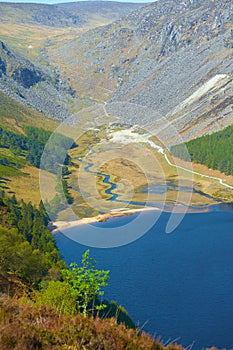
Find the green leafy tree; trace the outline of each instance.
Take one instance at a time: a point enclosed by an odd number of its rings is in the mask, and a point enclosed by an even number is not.
[[[23,235],[18,232],[17,229],[7,229],[0,226],[0,273],[8,273],[16,275],[24,281],[28,282],[34,285],[38,283],[46,274],[48,269],[48,265],[46,260],[42,253],[37,249],[33,250],[30,244]]]
[[[100,270],[96,269],[96,261],[89,256],[89,249],[82,255],[82,266],[79,267],[76,263],[71,263],[71,270],[65,269],[61,270],[64,281],[71,287],[72,295],[74,295],[76,299],[77,306],[77,310],[87,316],[90,312],[94,313],[95,310],[101,310],[107,306],[102,303],[95,305],[95,301],[97,297],[103,296],[104,292],[102,291],[102,287],[107,286],[109,277],[109,270]]]

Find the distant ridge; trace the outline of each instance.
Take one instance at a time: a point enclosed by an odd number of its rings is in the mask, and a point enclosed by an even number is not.
[[[143,3],[139,3],[108,1],[82,1],[80,2],[70,2],[50,4],[40,3],[25,3],[17,2],[13,3],[9,2],[0,2],[0,22],[8,23],[29,24],[37,24],[52,27],[57,27],[61,28],[66,27],[80,27],[93,21],[98,21],[104,24],[109,23],[123,16],[127,15],[134,10],[146,5]]]

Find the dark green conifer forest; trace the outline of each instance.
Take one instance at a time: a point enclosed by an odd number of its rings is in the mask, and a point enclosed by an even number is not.
[[[233,124],[223,130],[218,132],[195,139],[183,144],[176,145],[171,147],[171,152],[173,156],[180,158],[188,162],[190,156],[191,161],[205,165],[209,168],[214,170],[218,170],[228,175],[233,175]]]

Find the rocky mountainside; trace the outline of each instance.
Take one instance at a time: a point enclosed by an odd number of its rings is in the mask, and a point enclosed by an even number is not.
[[[74,98],[74,92],[71,87],[69,81],[69,76],[65,77],[61,77],[60,66],[57,61],[55,65],[50,63],[47,51],[56,49],[56,47],[63,47],[64,43],[77,37],[80,33],[88,30],[94,27],[110,23],[122,16],[142,7],[143,4],[94,1],[90,2],[78,2],[53,5],[26,3],[0,3],[0,91],[24,105],[24,106],[32,108],[50,117],[58,119],[63,119],[70,116],[82,107],[93,103],[84,97],[84,99]]]
[[[52,5],[27,3],[8,3],[0,2],[0,22],[6,23],[31,24],[42,25],[52,27],[80,27],[91,23],[92,21],[104,24],[109,23],[116,19],[129,14],[130,12],[144,6],[139,3],[122,3],[111,1],[93,1],[87,2],[76,2]]]
[[[129,102],[135,104],[129,114],[125,108],[120,122],[131,124],[142,123],[142,118],[137,105],[152,109],[150,113],[144,113],[143,126],[154,124],[156,129],[163,126],[162,116],[175,126],[173,132],[165,130],[163,137],[168,144],[176,143],[175,129],[186,140],[223,128],[233,122],[233,103],[232,99],[233,87],[233,5],[231,0],[185,0],[181,2],[177,0],[161,0],[148,5],[93,1],[50,5],[0,3],[0,39],[9,45],[1,44],[0,53],[0,90],[22,103],[55,118],[63,118],[80,109],[97,101]],[[114,115],[120,114],[111,105],[109,112]],[[104,26],[99,25],[113,21],[114,18],[119,20]],[[25,37],[25,24],[28,30]]]
[[[74,72],[71,78],[71,84],[76,90],[78,95],[88,95],[97,100],[125,101],[146,106],[156,111],[158,116],[166,117],[172,122],[186,140],[211,131],[217,130],[233,122],[232,82],[233,62],[233,4],[231,0],[185,0],[181,2],[177,0],[161,0],[133,12],[124,18],[110,25],[86,32],[49,55],[52,63],[59,62],[60,67],[68,75],[70,71]],[[129,122],[135,123],[141,122],[135,107],[134,119]],[[148,115],[146,121],[149,125],[155,121]],[[173,135],[167,135],[170,142],[175,142]],[[124,115],[125,119],[129,121],[129,115]]]
[[[0,91],[27,107],[30,107],[46,115],[56,119],[63,119],[70,114],[68,107],[69,104],[72,99],[73,92],[68,83],[63,82],[60,78],[58,72],[49,70],[42,66],[36,66],[29,61],[21,57],[15,52],[14,52],[4,43],[0,41]]]

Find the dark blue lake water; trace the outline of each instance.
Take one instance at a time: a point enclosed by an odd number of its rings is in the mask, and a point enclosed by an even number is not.
[[[233,211],[214,211],[214,212],[187,214],[177,229],[171,234],[164,233],[169,213],[163,213],[157,223],[143,237],[132,243],[118,248],[104,249],[90,248],[91,254],[98,262],[98,268],[111,269],[109,285],[105,291],[105,296],[111,300],[116,300],[127,309],[133,320],[146,331],[155,336],[161,335],[164,341],[177,339],[178,343],[187,346],[194,342],[192,349],[199,350],[208,346],[214,345],[220,348],[233,349]],[[88,248],[69,239],[61,234],[56,234],[57,244],[67,264],[74,261],[80,262],[82,253]],[[116,218],[104,223],[98,224],[108,228],[124,223],[133,218],[132,217]],[[85,226],[80,226],[75,230],[85,230]],[[151,213],[145,213],[145,221],[147,215],[154,215]]]

